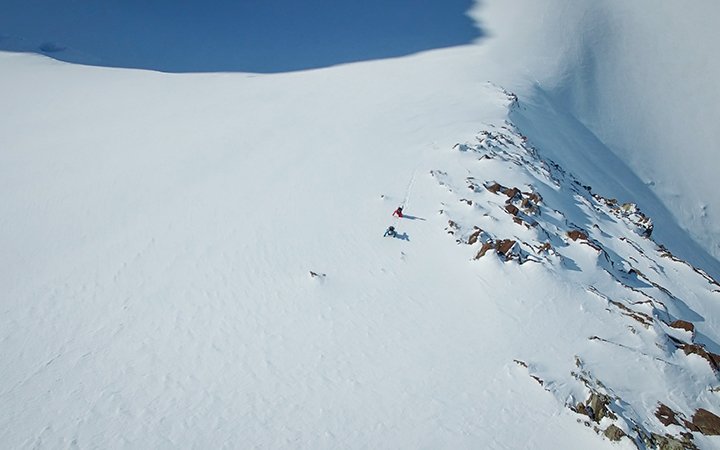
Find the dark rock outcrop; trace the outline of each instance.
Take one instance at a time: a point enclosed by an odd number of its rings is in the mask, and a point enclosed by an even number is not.
[[[618,441],[623,437],[627,435],[620,429],[620,428],[613,424],[611,424],[603,433],[606,437],[612,441]]]
[[[498,242],[496,246],[496,250],[498,254],[502,255],[509,259],[511,251],[517,242],[514,240],[506,239]]]
[[[662,424],[666,426],[673,425],[680,425],[677,419],[677,413],[663,403],[659,403],[658,407],[654,415],[659,419]]]
[[[609,417],[613,419],[617,418],[608,407],[611,400],[609,396],[595,392],[593,392],[588,400],[588,404],[592,409],[594,416],[593,420],[599,423],[601,419],[605,417]]]
[[[483,245],[476,255],[474,259],[478,259],[484,256],[487,252],[488,251],[494,248],[494,243],[490,241],[483,244]]]
[[[508,188],[502,191],[509,199],[508,201],[512,200],[520,195],[520,191],[518,188],[514,187],[512,188]]]
[[[578,239],[587,241],[588,237],[588,235],[582,231],[578,230],[567,231],[567,235],[572,241],[577,241]]]
[[[687,344],[680,346],[686,355],[695,354],[707,360],[713,369],[713,370],[718,371],[720,368],[720,355],[715,354],[707,351],[704,347],[698,344]]]
[[[477,242],[481,232],[482,232],[482,229],[476,227],[475,231],[468,237],[468,244],[471,245],[475,244]]]
[[[694,333],[694,325],[690,322],[689,322],[682,320],[677,320],[669,324],[670,327],[675,328],[681,329]]]
[[[685,437],[681,440],[676,438],[669,435],[662,436],[657,434],[652,434],[652,440],[651,445],[653,445],[660,450],[696,450],[697,448],[692,441],[692,440]]]
[[[692,417],[692,424],[702,433],[706,435],[720,435],[720,417],[700,407]]]
[[[478,259],[484,256],[489,250],[494,249],[498,255],[503,256],[507,260],[512,259],[514,255],[512,251],[515,246],[516,242],[515,240],[506,239],[504,240],[494,241],[490,240],[486,241],[473,259]]]

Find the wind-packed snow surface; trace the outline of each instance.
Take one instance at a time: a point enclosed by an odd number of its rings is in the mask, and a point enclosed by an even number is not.
[[[227,74],[178,75],[76,66],[24,54],[0,54],[0,95],[11,114],[0,125],[0,237],[2,272],[0,440],[9,448],[654,448],[663,445],[717,448],[718,389],[720,286],[711,278],[719,266],[685,234],[652,240],[678,228],[669,214],[655,221],[643,211],[663,211],[663,206],[623,163],[608,164],[607,147],[569,112],[527,87],[519,98],[487,79],[521,85],[487,57],[499,48],[477,45],[315,71],[273,75]],[[689,263],[674,255],[676,248],[696,258]],[[390,224],[398,230],[397,237],[382,237]],[[404,218],[390,216],[398,205],[404,205]]]

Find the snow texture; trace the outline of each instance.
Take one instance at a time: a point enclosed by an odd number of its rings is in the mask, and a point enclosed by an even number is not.
[[[706,222],[691,220],[659,190],[642,182],[644,176],[621,151],[619,130],[608,126],[605,105],[592,117],[581,104],[580,86],[556,72],[574,54],[559,43],[562,33],[577,33],[600,10],[637,14],[633,6],[549,1],[557,13],[530,24],[535,2],[481,2],[472,14],[490,32],[487,41],[404,57],[301,72],[262,75],[244,73],[176,74],[72,65],[34,54],[0,53],[0,95],[9,114],[0,124],[0,283],[1,287],[0,440],[6,448],[637,448],[654,448],[667,438],[703,449],[718,448],[720,441],[694,428],[693,417],[701,408],[719,416],[720,290],[713,240],[677,230],[701,230]],[[656,165],[666,178],[683,168]],[[626,434],[617,442],[609,441],[612,426]],[[713,164],[714,155],[698,152],[697,161]],[[510,12],[519,5],[527,6],[510,25]],[[678,13],[660,1],[659,14]],[[661,123],[647,120],[659,134],[667,132]],[[555,60],[543,57],[550,48],[559,49]],[[627,128],[641,127],[629,113]],[[390,224],[398,236],[382,237]],[[623,95],[643,89],[630,83]],[[402,204],[404,218],[390,215]],[[536,47],[522,44],[542,35]],[[678,188],[683,199],[696,191]],[[663,160],[673,154],[658,145]],[[656,144],[643,139],[638,148]]]

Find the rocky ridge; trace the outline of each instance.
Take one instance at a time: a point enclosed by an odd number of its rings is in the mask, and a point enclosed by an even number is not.
[[[546,390],[578,415],[578,421],[610,440],[630,439],[638,448],[703,448],[711,445],[705,436],[720,435],[719,385],[720,356],[716,352],[720,346],[710,330],[698,331],[705,319],[685,299],[692,298],[694,302],[720,302],[720,285],[705,272],[678,258],[652,238],[653,223],[636,204],[604,197],[563,169],[560,164],[545,158],[511,122],[488,124],[478,133],[474,142],[456,144],[451,150],[458,165],[452,169],[441,167],[429,172],[447,195],[437,211],[446,219],[446,231],[457,245],[465,247],[470,261],[498,258],[505,264],[538,264],[562,274],[569,282],[581,285],[585,292],[603,305],[606,313],[624,324],[626,334],[614,336],[577,336],[578,342],[585,340],[596,343],[596,350],[627,365],[624,370],[641,372],[653,389],[628,396],[623,393],[638,387],[615,377],[604,376],[602,367],[587,364],[579,344],[574,363],[575,369],[561,377],[543,370],[544,362],[520,358],[515,361]],[[519,106],[517,97],[502,90],[509,111]]]

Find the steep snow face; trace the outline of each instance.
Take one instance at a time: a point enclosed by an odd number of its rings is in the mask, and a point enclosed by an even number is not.
[[[658,219],[658,236],[670,242],[684,230],[667,232],[673,219],[716,259],[720,255],[720,196],[714,194],[716,172],[719,165],[718,146],[720,131],[715,124],[720,122],[720,90],[717,86],[720,70],[715,48],[720,39],[720,31],[715,22],[720,15],[720,3],[710,0],[703,0],[687,4],[670,1],[582,1],[554,0],[541,2],[514,0],[480,2],[474,15],[485,24],[496,45],[491,57],[511,76],[502,75],[506,85],[528,96],[542,97],[586,126],[660,199],[664,207],[659,209],[652,204],[646,205]],[[678,252],[688,258],[696,258],[697,250],[677,241]],[[610,159],[598,168],[611,173],[618,164]]]

